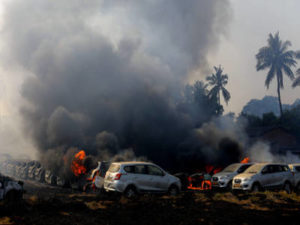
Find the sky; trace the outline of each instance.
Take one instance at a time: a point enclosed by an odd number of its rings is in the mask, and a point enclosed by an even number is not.
[[[229,20],[227,25],[224,27],[225,33],[219,36],[220,42],[215,46],[208,50],[208,67],[222,65],[224,72],[229,75],[229,81],[227,88],[231,94],[231,99],[229,103],[225,108],[225,112],[234,112],[238,115],[243,107],[252,98],[260,99],[267,95],[272,95],[276,96],[276,83],[273,82],[268,91],[264,85],[264,83],[267,71],[263,71],[257,72],[255,68],[256,62],[255,56],[259,48],[267,44],[268,34],[279,31],[281,39],[292,41],[292,49],[296,50],[300,49],[300,20],[298,11],[300,7],[300,1],[296,0],[230,0]],[[5,61],[0,64],[0,138],[3,148],[8,148],[12,152],[20,153],[20,149],[26,149],[29,151],[34,151],[35,147],[22,132],[19,111],[19,105],[22,100],[20,92],[24,80],[31,75],[15,65],[10,67],[10,61],[2,55],[1,50],[6,45],[0,34],[0,58]],[[286,77],[285,82],[285,88],[282,92],[282,103],[292,103],[295,99],[300,97],[300,86],[292,90],[291,83]],[[118,33],[124,31],[115,26],[112,31],[111,26],[115,21],[110,15],[106,15],[106,23],[101,24],[101,28],[108,34],[112,36],[112,40],[118,40]],[[200,79],[204,79],[208,72],[202,70],[195,74],[190,78],[189,82]],[[3,5],[12,0],[0,0],[0,28],[2,33],[3,23]],[[132,32],[127,31],[130,36],[134,36],[136,31],[132,29]],[[150,41],[158,41],[155,37],[151,37]],[[121,9],[117,9],[119,13],[123,13]],[[162,56],[167,58],[169,54]],[[127,25],[125,20],[123,25]],[[96,22],[98,18],[94,18]],[[160,48],[165,46],[157,46]],[[172,47],[168,50],[172,51]]]
[[[227,112],[231,111],[239,114],[243,107],[252,98],[261,99],[266,95],[270,95],[277,96],[276,87],[274,80],[267,91],[264,83],[267,71],[263,71],[257,72],[255,68],[256,64],[255,54],[258,52],[259,48],[266,45],[269,32],[273,34],[278,31],[282,40],[290,40],[292,44],[292,49],[296,50],[300,50],[300,17],[298,11],[300,7],[300,1],[294,0],[236,0],[231,0],[232,15],[226,35],[222,37],[218,50],[210,55],[210,66],[221,64],[224,68],[224,73],[229,74],[229,82],[227,87],[231,94],[231,99],[227,107],[225,107]],[[288,104],[293,103],[295,99],[300,98],[300,87],[291,88],[291,83],[287,77],[284,80],[285,87],[282,91],[282,102]],[[297,65],[300,67],[300,60]]]

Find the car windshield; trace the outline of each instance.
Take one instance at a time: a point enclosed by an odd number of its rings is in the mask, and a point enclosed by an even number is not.
[[[250,166],[247,170],[244,171],[244,173],[257,173],[261,171],[261,169],[265,166],[263,165],[258,164]]]
[[[240,164],[232,164],[228,166],[221,172],[234,172],[238,170],[240,166]]]
[[[120,164],[111,164],[111,166],[110,166],[108,171],[111,172],[115,172],[119,171],[120,167]]]

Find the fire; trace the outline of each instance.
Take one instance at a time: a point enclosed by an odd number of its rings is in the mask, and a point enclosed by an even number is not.
[[[245,158],[240,162],[243,163],[249,163],[250,161],[250,159],[251,158],[247,157]]]
[[[210,180],[206,179],[205,178],[205,174],[201,175],[197,176],[199,177],[188,177],[189,184],[187,188],[187,189],[194,190],[203,191],[207,190],[211,190],[212,188],[212,184]],[[209,165],[205,165],[206,175],[212,175],[221,171],[223,169],[221,168],[214,168],[216,167]],[[193,183],[198,182],[196,181],[201,181],[200,185],[198,186],[193,186]]]
[[[86,169],[87,170],[83,164],[84,160],[86,156],[85,152],[86,151],[82,150],[80,151],[75,155],[71,165],[71,168],[75,176],[78,176],[86,173]]]

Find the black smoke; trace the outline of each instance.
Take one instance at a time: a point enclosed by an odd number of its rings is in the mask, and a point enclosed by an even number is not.
[[[6,42],[6,52],[12,62],[31,75],[24,83],[21,91],[24,101],[21,109],[26,133],[32,138],[40,153],[40,158],[51,167],[58,169],[60,164],[64,164],[62,157],[72,149],[85,149],[89,155],[100,156],[107,155],[112,156],[119,153],[124,149],[131,148],[136,156],[145,156],[151,160],[170,167],[180,160],[181,154],[192,150],[186,143],[193,139],[195,117],[208,118],[204,106],[200,109],[198,114],[192,115],[185,113],[177,107],[185,84],[191,71],[207,69],[206,57],[209,51],[217,46],[219,38],[224,32],[228,20],[229,2],[224,0],[184,1],[180,0],[138,1],[97,1],[63,0],[59,1],[41,0],[13,0],[6,5],[4,20],[4,35]],[[203,140],[199,139],[195,143],[201,142],[201,148],[196,148],[192,151],[200,152],[204,145]],[[200,154],[206,155],[205,151]]]

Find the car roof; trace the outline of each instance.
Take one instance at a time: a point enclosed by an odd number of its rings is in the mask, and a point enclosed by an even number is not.
[[[281,163],[274,163],[268,162],[264,162],[262,163],[255,163],[252,165],[286,165],[286,166],[289,164]]]
[[[300,163],[291,163],[293,164],[289,164],[289,166],[300,166]]]
[[[142,164],[147,165],[154,165],[153,163],[141,161],[127,161],[123,162],[113,162],[113,164],[128,165],[138,165]]]

